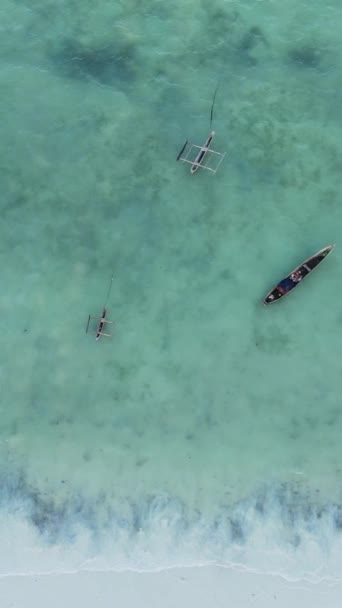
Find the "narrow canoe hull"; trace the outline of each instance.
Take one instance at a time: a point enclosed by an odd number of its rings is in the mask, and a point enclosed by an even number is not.
[[[293,270],[274,287],[267,295],[264,300],[264,304],[274,303],[289,293],[302,282],[302,280],[312,272],[327,256],[334,248],[334,244],[325,247],[306,260],[300,265]]]
[[[198,169],[203,162],[206,155],[209,150],[210,145],[214,139],[215,133],[213,130],[201,148],[194,161],[190,169],[191,174],[194,174]]]
[[[104,306],[101,317],[98,324],[96,332],[96,340],[99,340],[100,336],[101,338],[103,328],[105,323],[105,320],[107,312],[106,308]]]

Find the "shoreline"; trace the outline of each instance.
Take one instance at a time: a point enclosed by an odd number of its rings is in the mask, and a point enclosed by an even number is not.
[[[317,495],[311,497],[297,486],[283,484],[261,488],[254,494],[242,497],[239,501],[220,505],[216,510],[205,512],[198,503],[198,509],[192,509],[178,497],[162,493],[136,500],[132,497],[115,505],[112,496],[100,495],[90,501],[80,493],[71,493],[62,502],[52,493],[42,493],[27,482],[22,474],[18,479],[9,475],[1,487],[0,506],[0,534],[6,549],[0,556],[0,579],[9,576],[47,576],[54,573],[66,574],[82,572],[86,569],[92,572],[117,572],[150,573],[167,571],[178,568],[192,569],[218,567],[227,572],[231,569],[256,575],[279,576],[294,583],[304,581],[315,584],[325,581],[330,584],[339,583],[341,570],[342,526],[342,507],[340,502],[320,505],[317,501]]]
[[[199,608],[219,608],[229,605],[239,608],[269,608],[273,606],[280,608],[310,606],[310,608],[334,608],[340,605],[342,582],[332,584],[324,581],[315,584],[304,581],[294,583],[276,575],[260,574],[215,566],[176,568],[153,573],[123,572],[98,572],[80,571],[73,574],[53,574],[38,576],[8,576],[0,578],[0,595],[2,599],[2,608],[42,608],[48,605],[52,608],[80,606],[90,608],[96,605],[106,608],[116,605],[122,608],[132,608],[136,606],[147,606],[151,608],[184,608],[194,607]]]

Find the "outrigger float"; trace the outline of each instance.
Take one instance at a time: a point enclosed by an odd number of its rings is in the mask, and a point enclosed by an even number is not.
[[[215,131],[211,131],[208,137],[202,146],[191,144],[190,145],[187,139],[178,155],[176,160],[191,164],[190,173],[193,174],[200,168],[208,170],[215,174],[217,171],[226,153],[221,153],[213,150],[210,146],[215,136]],[[215,159],[213,163],[211,165],[212,159]]]
[[[265,305],[276,302],[291,291],[322,262],[333,249],[336,245],[332,244],[325,247],[310,257],[297,267],[287,276],[280,281],[267,295],[264,300]]]
[[[107,324],[112,324],[113,322],[106,319],[107,311],[106,304],[107,304],[112,287],[114,275],[113,274],[111,281],[108,292],[105,304],[102,310],[102,314],[101,314],[100,318],[89,315],[86,329],[86,333],[94,333],[96,336],[96,340],[99,340],[103,336],[107,337],[111,337],[111,334],[103,331],[103,330]],[[94,318],[97,322],[94,329],[89,330],[89,327],[92,325],[91,322]]]

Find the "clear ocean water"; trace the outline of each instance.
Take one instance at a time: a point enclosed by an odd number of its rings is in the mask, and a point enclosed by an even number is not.
[[[341,578],[342,519],[341,378],[342,366],[341,247],[342,113],[342,11],[340,1],[266,0],[159,1],[0,0],[1,215],[0,230],[1,277],[0,426],[0,574],[72,571],[76,569],[159,569],[176,565],[216,563],[314,580]],[[337,249],[302,287],[275,306],[263,307],[262,300],[272,286],[305,258],[331,242]],[[217,175],[202,171],[191,177],[188,165],[174,162],[185,139],[201,144],[209,134],[211,102],[218,83],[213,120],[215,150],[227,153]],[[100,315],[113,276],[112,288],[107,305],[114,337],[97,341],[85,332],[88,314]]]

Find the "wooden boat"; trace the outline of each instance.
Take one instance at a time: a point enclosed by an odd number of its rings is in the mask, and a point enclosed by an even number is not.
[[[318,266],[334,248],[334,244],[325,247],[306,260],[299,266],[295,268],[292,272],[278,283],[267,295],[264,300],[264,304],[268,304],[276,302],[291,291],[300,284],[300,282]]]
[[[195,144],[189,144],[188,139],[184,144],[176,159],[176,160],[188,163],[191,165],[190,172],[193,175],[199,168],[208,170],[215,174],[217,171],[225,155],[210,148],[210,146],[216,133],[212,130],[203,145],[199,146]]]
[[[91,333],[96,333],[96,340],[99,340],[101,336],[111,337],[111,334],[103,332],[103,327],[104,329],[105,324],[112,324],[112,321],[106,320],[107,310],[104,306],[101,317],[97,320],[97,325],[96,330]],[[87,334],[89,331],[89,326],[90,322],[94,317],[91,315],[89,315],[88,320],[86,331]]]
[[[191,174],[195,173],[201,165],[210,147],[210,145],[213,140],[215,135],[215,131],[212,131],[209,135],[209,136],[203,145],[200,149],[192,165],[190,170]]]

